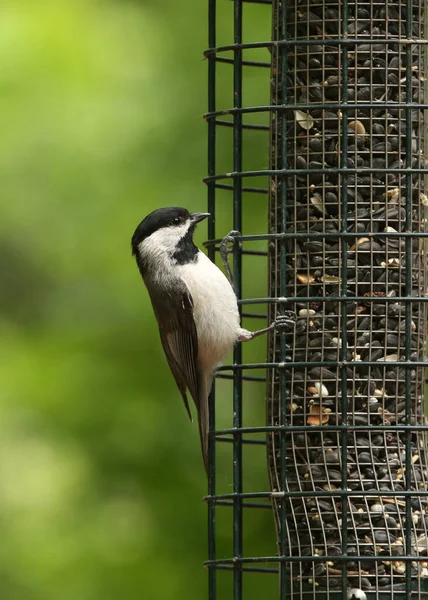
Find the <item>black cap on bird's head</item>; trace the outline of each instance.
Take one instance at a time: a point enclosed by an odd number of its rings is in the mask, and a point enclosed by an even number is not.
[[[151,213],[144,219],[140,223],[134,233],[131,244],[132,248],[132,254],[137,256],[139,244],[160,229],[171,228],[171,234],[174,228],[179,228],[183,231],[183,235],[192,237],[195,228],[198,223],[210,215],[207,213],[190,213],[186,208],[182,208],[178,206],[170,206],[166,208],[159,208]]]

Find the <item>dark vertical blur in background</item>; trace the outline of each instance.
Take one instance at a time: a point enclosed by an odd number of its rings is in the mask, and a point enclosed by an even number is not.
[[[15,2],[4,0],[0,10],[0,282],[1,371],[0,404],[0,597],[5,600],[157,600],[206,598],[206,507],[201,500],[206,491],[206,479],[200,455],[197,427],[187,417],[164,358],[148,298],[130,253],[130,237],[136,225],[147,213],[160,206],[183,205],[192,210],[206,210],[206,125],[201,117],[206,108],[207,68],[201,55],[207,44],[207,2],[190,0],[47,0]],[[271,513],[263,511],[249,529],[248,553],[275,553]],[[249,6],[245,27],[259,41],[269,33],[270,15],[266,7]],[[264,385],[247,389],[247,414],[254,425],[264,420]],[[265,232],[265,198],[249,205],[246,215],[247,232]],[[251,282],[245,286],[245,295],[265,295],[265,265],[260,261],[252,267]],[[246,472],[253,488],[267,489],[265,460],[257,458]],[[246,158],[259,168],[267,167],[267,148],[248,138]],[[224,0],[218,39],[230,44],[233,4]],[[266,104],[270,97],[265,74],[253,73],[247,83]],[[218,383],[219,416],[230,415],[230,386],[226,380]],[[218,236],[231,228],[230,194],[219,209]],[[232,482],[228,449],[219,458],[219,480],[225,486]],[[219,525],[226,555],[231,553],[229,513]],[[230,74],[225,73],[223,89],[218,90],[224,106],[232,106]],[[247,357],[265,360],[265,340],[249,348]],[[267,586],[256,582],[245,597],[260,598]],[[224,155],[230,155],[230,139],[224,139]],[[197,240],[200,245],[207,235],[201,226]]]

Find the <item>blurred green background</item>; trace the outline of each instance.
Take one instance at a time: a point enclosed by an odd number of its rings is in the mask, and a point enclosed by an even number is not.
[[[0,404],[0,597],[5,600],[206,599],[208,575],[201,565],[206,558],[206,485],[196,424],[190,424],[164,358],[148,298],[130,253],[130,237],[136,225],[148,212],[160,206],[183,205],[192,210],[206,210],[206,125],[201,117],[207,106],[207,66],[201,55],[207,44],[207,2],[190,0],[20,0],[3,0],[0,10],[0,172],[1,190],[0,255],[1,393]],[[271,511],[260,510],[245,518],[246,554],[273,554],[275,550]],[[246,39],[263,40],[269,35],[270,17],[267,7],[245,6]],[[269,102],[269,71],[253,69],[245,79],[246,105]],[[244,166],[267,167],[267,140],[257,132],[245,133]],[[264,450],[250,448],[245,489],[267,489]],[[264,386],[246,386],[245,417],[247,424],[261,424],[264,419]],[[245,231],[264,232],[267,210],[263,196],[246,198]],[[232,556],[231,512],[218,510],[218,556]],[[219,44],[232,42],[233,3],[219,0]],[[232,418],[230,381],[217,384],[219,423],[230,427]],[[245,295],[264,295],[266,268],[258,259],[244,288]],[[230,192],[219,194],[217,229],[220,236],[232,228]],[[219,449],[219,491],[232,491],[230,448]],[[262,576],[261,580],[249,578],[244,585],[249,600],[276,589],[276,577]],[[232,105],[230,66],[219,67],[219,107]],[[231,129],[218,136],[219,170],[231,169]],[[247,358],[265,360],[265,340],[245,350]],[[219,574],[219,599],[230,597],[230,574]],[[197,242],[205,240],[206,230],[201,226]]]

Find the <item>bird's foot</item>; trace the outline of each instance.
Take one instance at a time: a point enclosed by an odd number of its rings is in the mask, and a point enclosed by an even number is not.
[[[285,311],[284,315],[278,315],[276,319],[268,327],[255,331],[251,332],[247,330],[242,329],[240,334],[237,340],[242,342],[249,341],[263,334],[273,330],[278,331],[282,333],[292,332],[294,329],[296,321],[296,314],[292,311]]]
[[[288,310],[281,315],[277,315],[276,320],[272,323],[271,328],[285,333],[293,331],[296,324],[296,319],[297,317],[295,312]]]
[[[232,287],[234,287],[233,275],[230,267],[228,258],[230,253],[234,251],[235,247],[241,249],[242,245],[241,242],[236,240],[236,237],[241,235],[240,231],[232,230],[221,240],[220,245],[220,256],[224,266],[227,276]]]

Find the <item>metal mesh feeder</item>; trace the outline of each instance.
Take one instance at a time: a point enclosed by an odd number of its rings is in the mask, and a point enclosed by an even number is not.
[[[225,365],[219,376],[232,379],[233,397],[228,428],[220,427],[214,397],[210,403],[209,544],[209,599],[251,600],[265,596],[282,600],[319,598],[397,600],[428,597],[428,510],[425,402],[425,344],[427,329],[427,208],[425,144],[426,74],[425,5],[420,2],[337,2],[268,0],[221,2],[209,0],[209,51],[208,163],[209,255],[214,258],[222,236],[229,228],[242,231],[234,247],[233,266],[237,296],[242,298],[249,260],[265,260],[269,270],[267,297],[241,299],[243,319],[261,319],[266,306],[270,322],[280,313],[295,324],[290,330],[270,336],[267,362],[254,364],[245,361],[241,346],[236,348],[232,365]],[[273,503],[279,553],[264,554],[246,543],[248,515],[267,513]],[[248,386],[262,381],[267,375],[267,423],[244,426]],[[247,488],[245,476],[255,463],[248,463],[247,448],[266,453],[261,436],[266,436],[270,487]],[[272,34],[259,41],[245,36],[244,17],[252,6],[272,14]],[[217,10],[228,10],[233,27],[233,40],[219,41],[216,32]],[[256,235],[248,231],[246,216],[261,203],[266,203],[268,218]],[[224,473],[218,470],[218,449],[227,445],[231,450],[230,478],[223,489]],[[256,71],[264,74],[259,83],[267,97],[264,103],[249,94],[245,82]],[[229,511],[231,540],[227,551],[218,533],[223,511]],[[229,69],[227,96],[220,68]],[[251,246],[264,240],[268,253]],[[230,212],[230,221],[221,223],[225,206]],[[227,586],[218,574],[230,576]]]
[[[426,53],[425,6],[422,2],[307,2],[274,0],[272,65],[270,230],[270,297],[286,300],[271,305],[270,318],[283,311],[292,311],[296,318],[294,333],[271,337],[269,360],[279,366],[268,374],[268,421],[272,428],[267,447],[281,562],[281,598],[377,598],[381,599],[428,598],[427,526],[428,518],[425,395],[425,348],[427,327],[426,170],[424,130]]]

